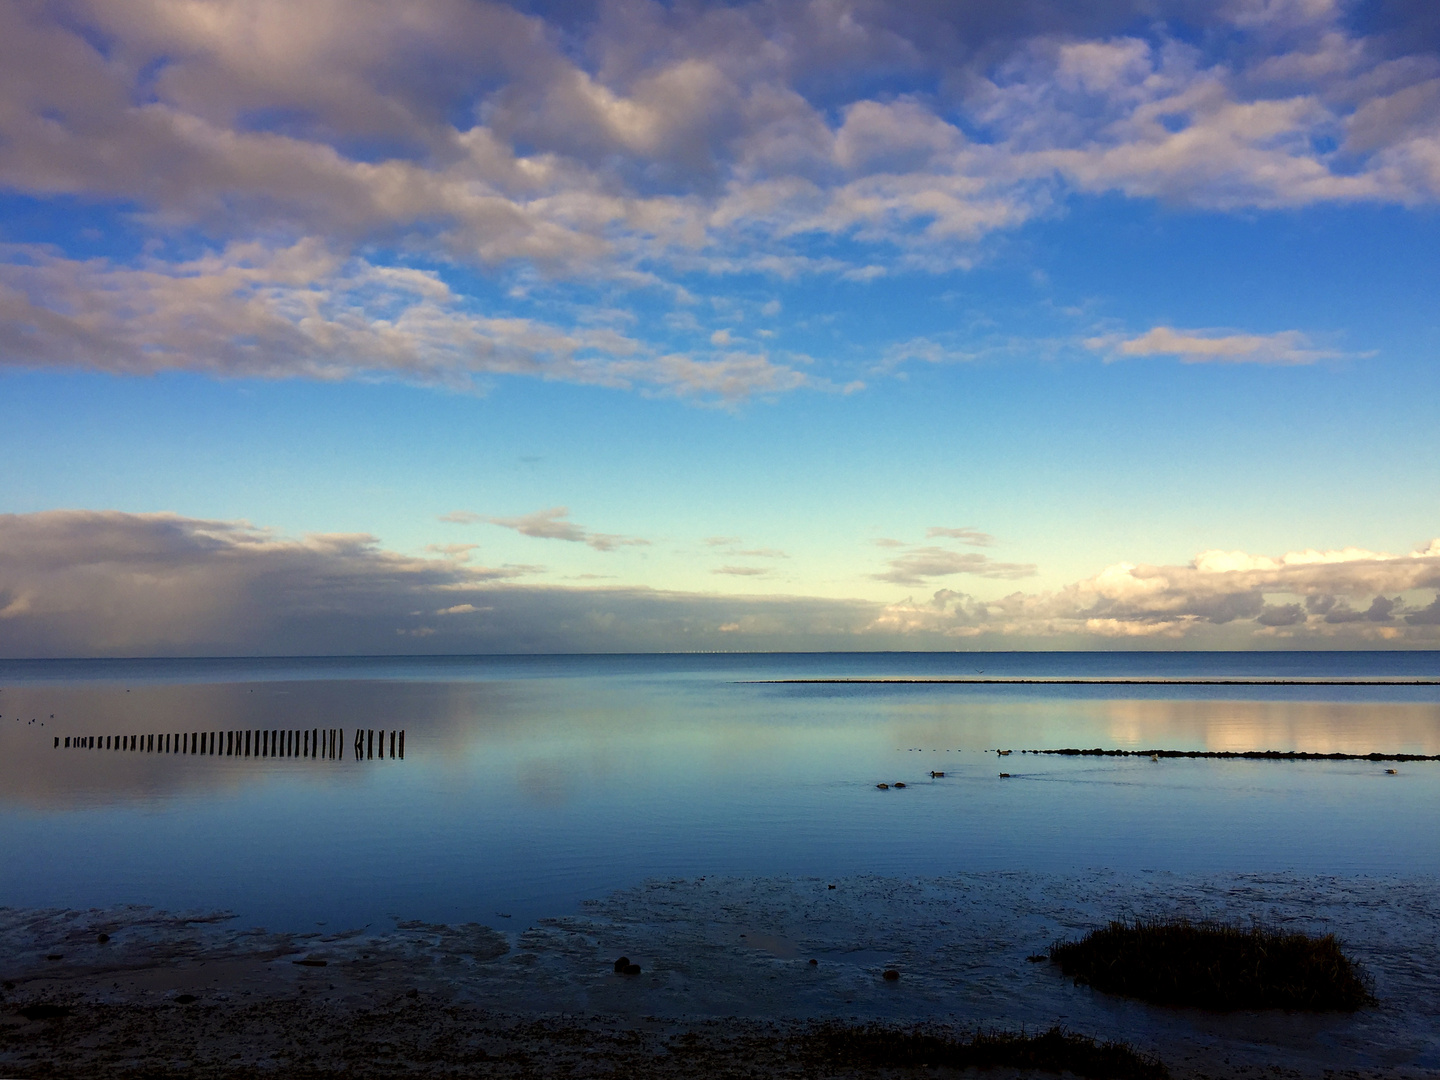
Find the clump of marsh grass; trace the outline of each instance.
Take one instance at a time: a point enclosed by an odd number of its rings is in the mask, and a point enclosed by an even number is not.
[[[1192,922],[1183,918],[1115,921],[1075,942],[1055,942],[1048,954],[1067,976],[1100,990],[1164,1005],[1193,1006],[1216,1011],[1273,1008],[1310,1011],[1352,1011],[1375,1002],[1367,975],[1343,953],[1334,935],[1315,936],[1256,925],[1248,928],[1210,922]]]
[[[1073,1073],[1080,1077],[1117,1080],[1166,1080],[1170,1074],[1163,1064],[1119,1042],[1101,1042],[1054,1027],[1038,1035],[1000,1031],[979,1032],[963,1040],[941,1030],[895,1027],[879,1024],[858,1025],[835,1022],[813,1025],[798,1038],[800,1057],[832,1065],[884,1068],[945,1067],[956,1069],[1002,1067]]]

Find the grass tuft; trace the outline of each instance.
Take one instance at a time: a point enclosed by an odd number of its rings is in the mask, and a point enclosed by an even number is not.
[[[899,1028],[879,1024],[861,1025],[837,1023],[816,1024],[799,1037],[801,1056],[832,1065],[890,1068],[912,1068],[924,1065],[957,1069],[1007,1067],[1072,1073],[1080,1077],[1117,1080],[1166,1080],[1170,1074],[1163,1064],[1122,1043],[1097,1041],[1054,1027],[1038,1035],[999,1031],[980,1032],[965,1040],[940,1031],[917,1028]]]
[[[1193,1006],[1216,1011],[1272,1008],[1309,1011],[1352,1011],[1375,1003],[1368,976],[1344,954],[1334,935],[1316,936],[1257,926],[1249,928],[1174,918],[1114,922],[1074,942],[1058,942],[1049,948],[1050,959],[1078,983],[1088,984],[1099,990],[1164,1005]]]

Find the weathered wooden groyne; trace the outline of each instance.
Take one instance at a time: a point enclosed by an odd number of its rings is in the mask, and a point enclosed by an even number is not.
[[[130,753],[168,754],[253,758],[303,758],[341,760],[346,756],[347,745],[352,749],[354,759],[405,759],[405,729],[354,729],[353,742],[347,743],[345,728],[311,728],[307,729],[251,729],[96,735],[54,736],[54,749],[95,750]]]

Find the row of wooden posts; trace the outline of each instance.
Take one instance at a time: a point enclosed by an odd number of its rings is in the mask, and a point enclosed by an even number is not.
[[[95,735],[63,737],[63,747],[149,753],[249,757],[299,757],[341,759],[345,753],[345,728],[313,728],[167,733],[136,735]],[[353,749],[355,759],[405,758],[405,730],[355,729]],[[62,737],[55,736],[54,748],[62,748]]]

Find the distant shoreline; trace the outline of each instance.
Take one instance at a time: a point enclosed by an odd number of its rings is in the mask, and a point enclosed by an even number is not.
[[[888,676],[869,677],[827,677],[737,680],[738,684],[902,684],[1025,685],[1207,685],[1230,686],[1268,685],[1279,686],[1440,686],[1440,678],[1394,678],[1390,677],[1350,678],[1304,677],[1150,677],[973,676],[967,677],[938,676],[934,677]]]

